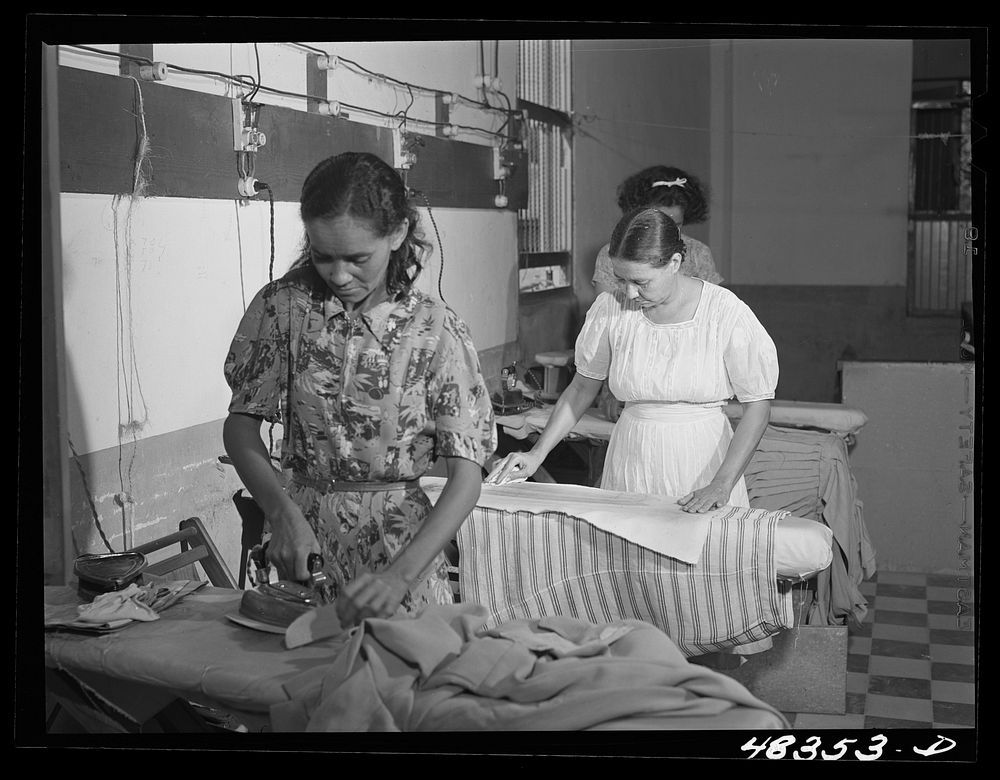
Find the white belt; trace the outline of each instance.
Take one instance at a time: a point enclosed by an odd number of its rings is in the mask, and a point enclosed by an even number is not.
[[[706,419],[719,415],[724,415],[723,408],[723,401],[706,403],[681,403],[637,401],[626,402],[623,413],[640,420],[679,421],[680,417],[687,421],[701,419]]]

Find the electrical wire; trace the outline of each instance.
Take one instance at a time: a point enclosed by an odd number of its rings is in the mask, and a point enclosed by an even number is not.
[[[410,101],[406,108],[401,112],[402,118],[398,128],[405,129],[409,111],[412,107],[415,100],[412,88],[407,87],[409,93]],[[396,116],[400,116],[398,112]]]
[[[243,79],[250,79],[252,88],[257,84],[251,76],[227,74],[215,71],[197,69],[180,66],[170,63],[166,63],[170,69],[193,74],[214,76],[238,85],[245,88],[247,86]],[[79,44],[65,44],[65,46],[104,55],[151,65],[156,63],[152,60],[141,56],[104,50]]]
[[[484,46],[484,40],[478,40],[479,50],[480,66],[479,71],[481,82],[480,86],[483,102],[492,108],[489,103],[488,96],[488,92],[485,81],[487,77],[486,72]]]
[[[68,433],[67,440],[75,463],[79,471],[83,484],[87,500],[90,507],[97,531],[108,550],[112,553],[116,552],[110,543],[101,525],[99,515],[97,511],[89,485],[86,474],[72,440]]]
[[[261,182],[256,182],[255,187],[259,190],[266,190],[269,202],[270,224],[269,228],[270,234],[270,253],[268,277],[269,281],[273,281],[273,272],[275,256],[275,242],[274,219],[275,215],[273,190],[268,184]]]
[[[257,74],[256,84],[253,90],[247,98],[245,98],[246,102],[252,101],[255,97],[260,87],[262,80],[261,75],[260,60],[258,44],[253,43],[256,62]]]
[[[325,56],[330,56],[324,50],[301,43],[296,42],[292,42],[292,45],[298,46],[311,52]]]
[[[437,282],[439,297],[443,302],[447,303],[442,290],[442,282],[444,266],[444,250],[439,231],[434,218],[430,202],[426,194],[422,191],[413,191],[422,198],[426,207],[437,238],[440,257],[439,273]]]
[[[237,76],[211,71],[186,68],[169,63],[164,63],[171,69],[190,73],[215,76],[246,87],[245,79],[250,79],[252,92],[254,96],[260,91],[283,96],[323,103],[329,102],[327,96],[314,95],[283,90],[254,82],[253,78],[245,75]],[[503,137],[500,132],[478,127],[460,124],[421,119],[407,119],[408,122],[437,128],[451,126],[459,129],[492,137]],[[139,56],[107,51],[75,44],[64,44],[67,46],[109,56],[138,61],[148,64],[153,64],[152,60]],[[398,84],[434,94],[449,94],[405,82],[366,69],[350,60],[341,59],[341,61],[350,63],[365,72]],[[396,119],[398,115],[390,114],[373,109],[341,102],[341,108],[366,114],[383,119]],[[460,98],[476,106],[484,106],[482,102],[459,96]],[[484,104],[487,109],[501,113],[507,113],[501,109]],[[508,114],[504,127],[509,120]]]
[[[394,84],[411,88],[433,95],[453,94],[461,100],[470,104],[499,112],[503,110],[458,93],[448,93],[438,89],[423,86],[404,81],[369,69],[350,59],[338,56],[338,61],[345,63],[351,67],[360,71],[364,74],[377,77]],[[296,45],[318,54],[328,57],[333,56],[320,49],[303,44],[293,43]]]
[[[270,254],[268,274],[269,283],[273,281],[273,273],[275,254],[274,210],[274,197],[272,188],[266,183],[258,181],[254,186],[258,191],[263,190],[267,192],[269,201],[270,223]],[[273,454],[274,450],[274,441],[273,432],[275,423],[271,422],[268,429],[268,439],[269,443],[268,452],[270,459],[276,460]]]

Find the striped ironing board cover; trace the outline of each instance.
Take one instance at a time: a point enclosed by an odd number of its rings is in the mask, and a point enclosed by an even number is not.
[[[688,657],[715,652],[762,640],[795,623],[790,593],[779,588],[774,559],[776,524],[787,512],[731,507],[711,523],[701,557],[697,564],[687,564],[619,537],[562,511],[532,512],[476,507],[458,533],[460,591],[463,602],[477,602],[489,610],[488,628],[512,620],[563,614],[597,623],[631,618],[649,622],[671,637]]]

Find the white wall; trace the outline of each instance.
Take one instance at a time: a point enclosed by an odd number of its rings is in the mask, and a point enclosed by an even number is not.
[[[617,187],[626,177],[650,165],[661,164],[680,166],[707,183],[710,177],[710,39],[637,39],[633,40],[579,40],[573,42],[573,109],[579,129],[574,138],[574,266],[575,272],[574,291],[580,300],[581,311],[585,311],[595,296],[591,282],[597,252],[607,241],[621,214],[617,206]],[[709,223],[701,223],[686,230],[694,237],[708,241]],[[716,219],[716,203],[713,197],[709,219]]]
[[[759,285],[906,285],[906,260],[912,42],[907,40],[811,40],[735,40],[731,49],[732,110],[731,283]]]
[[[976,396],[974,363],[886,363],[874,361],[843,363],[843,403],[864,410],[870,421],[858,432],[856,445],[851,452],[851,468],[858,482],[858,496],[864,504],[865,523],[876,551],[879,569],[889,571],[946,572],[970,576],[976,571],[973,560],[976,486],[974,477]]]
[[[230,396],[222,372],[223,360],[246,303],[267,280],[270,249],[268,202],[185,198],[131,198],[64,193],[61,199],[69,432],[80,454],[119,445],[119,424],[137,420],[136,439],[177,431],[224,417]],[[419,208],[425,236],[435,247],[417,287],[436,296],[443,248],[444,272],[440,287],[445,299],[468,324],[480,351],[516,340],[516,216],[509,210],[433,209],[437,234],[425,208]],[[478,96],[472,80],[480,68],[478,41],[308,44],[351,59],[371,70],[434,89]],[[257,75],[253,44],[156,44],[152,59],[196,69]],[[409,104],[409,92],[348,71],[343,65],[328,74],[328,93],[333,98],[387,112],[402,110]],[[306,93],[306,49],[288,44],[259,44],[262,82],[287,91]],[[295,203],[275,203],[275,278],[285,271],[295,255],[303,232]],[[60,64],[117,74],[117,61],[63,46]],[[171,71],[169,85],[222,95],[233,94],[225,81]],[[516,43],[500,42],[500,75],[509,96],[514,94]],[[480,127],[496,127],[496,115],[465,107],[456,112],[455,121]],[[434,118],[433,95],[417,91],[409,117]],[[305,101],[260,91],[256,101],[303,110]],[[461,141],[489,143],[484,133],[465,132]],[[487,42],[487,70],[492,70],[492,42]],[[117,52],[116,44],[92,44],[96,48]]]

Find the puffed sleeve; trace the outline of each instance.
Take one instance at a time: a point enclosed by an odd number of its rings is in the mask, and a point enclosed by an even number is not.
[[[595,261],[594,273],[592,279],[593,286],[604,285],[612,290],[618,283],[613,273],[609,252],[609,246],[605,245],[600,250]]]
[[[717,271],[710,248],[701,241],[684,236],[688,256],[687,260],[690,264],[690,275],[718,285],[724,281],[723,277]]]
[[[428,384],[428,409],[436,427],[436,456],[460,457],[484,466],[497,448],[497,436],[492,405],[481,373],[478,356],[466,324],[448,308],[435,354],[430,366]]]
[[[283,396],[286,360],[284,347],[288,340],[279,327],[281,321],[278,289],[275,283],[270,283],[260,290],[249,305],[237,329],[225,361],[224,374],[233,393],[228,412],[260,416],[269,422],[280,422]]]
[[[777,353],[773,340],[748,306],[740,301],[737,306],[730,336],[723,354],[727,374],[737,399],[741,402],[774,399],[779,372]]]
[[[614,295],[602,292],[595,300],[588,311],[582,328],[577,338],[575,346],[574,361],[577,371],[586,377],[604,381],[608,376],[611,360],[610,325],[615,308],[620,306]]]

